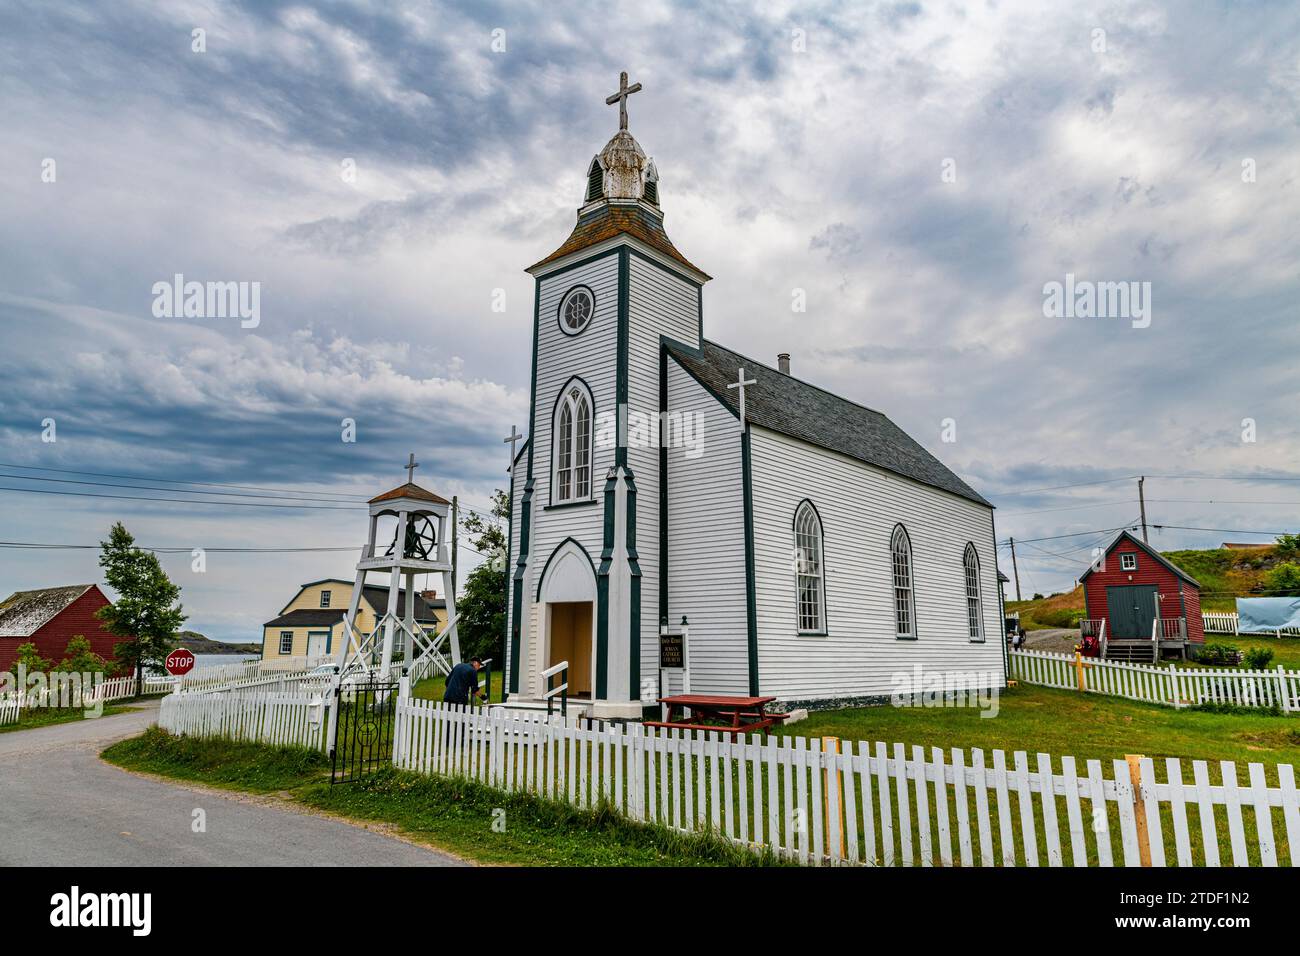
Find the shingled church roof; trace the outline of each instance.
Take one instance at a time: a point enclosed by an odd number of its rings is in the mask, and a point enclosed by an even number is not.
[[[611,203],[604,201],[579,216],[572,234],[558,249],[526,270],[530,272],[581,250],[622,234],[631,236],[702,276],[707,280],[709,276],[688,260],[675,248],[664,230],[660,217],[639,203]]]
[[[992,505],[883,414],[776,370],[705,339],[699,352],[684,346],[669,344],[665,346],[672,356],[734,414],[738,414],[736,390],[727,390],[727,385],[736,380],[740,368],[758,383],[746,389],[746,416],[750,422],[990,507]]]

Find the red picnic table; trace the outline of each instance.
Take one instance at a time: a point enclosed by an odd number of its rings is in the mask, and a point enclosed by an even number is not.
[[[657,699],[667,707],[667,719],[663,721],[646,721],[645,725],[738,734],[761,730],[766,734],[769,728],[785,720],[786,714],[770,714],[765,711],[766,705],[774,701],[775,697],[682,694]],[[673,713],[689,707],[693,712],[691,720],[673,720]],[[722,725],[701,723],[696,715],[721,721]]]

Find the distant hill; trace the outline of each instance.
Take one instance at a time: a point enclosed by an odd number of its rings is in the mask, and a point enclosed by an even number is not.
[[[1230,612],[1235,611],[1235,596],[1249,597],[1253,592],[1263,596],[1265,574],[1283,560],[1294,560],[1294,556],[1279,557],[1274,546],[1249,549],[1222,549],[1166,551],[1161,554],[1201,583],[1203,610]],[[1082,588],[1076,586],[1073,590],[1035,600],[1007,601],[1007,612],[1019,611],[1025,629],[1077,627],[1084,614],[1084,600]]]
[[[233,644],[212,640],[198,632],[187,630],[178,633],[177,646],[186,648],[195,654],[223,654],[238,655],[261,654],[262,648],[260,644]]]

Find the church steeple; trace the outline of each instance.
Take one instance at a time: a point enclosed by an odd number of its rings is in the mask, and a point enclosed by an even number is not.
[[[690,270],[697,281],[707,281],[709,277],[682,256],[671,243],[663,229],[663,212],[660,206],[659,175],[656,165],[628,130],[627,97],[642,90],[640,82],[629,85],[627,72],[620,73],[619,89],[604,100],[609,105],[619,104],[619,129],[588,165],[583,205],[578,211],[578,221],[568,240],[552,254],[528,268],[531,273],[573,253],[621,234],[632,236]]]

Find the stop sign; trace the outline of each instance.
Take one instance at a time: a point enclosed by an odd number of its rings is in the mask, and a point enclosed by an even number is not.
[[[178,648],[170,653],[165,660],[165,667],[168,673],[175,676],[181,676],[186,674],[194,667],[196,660],[192,652],[184,648]]]

